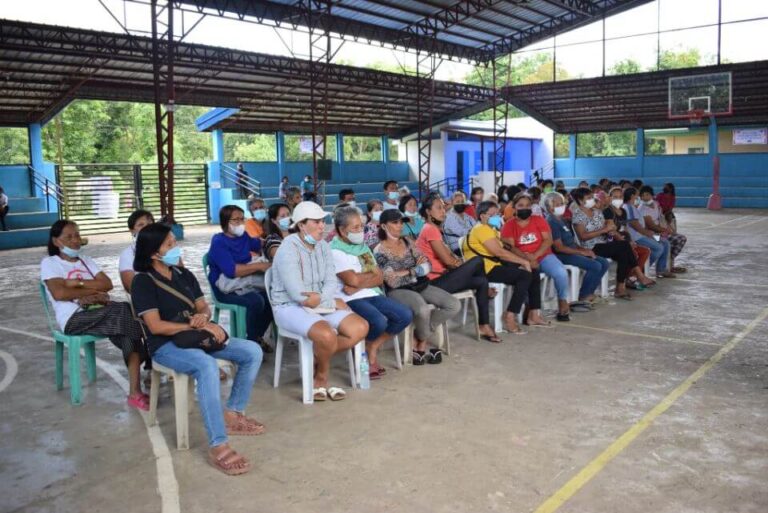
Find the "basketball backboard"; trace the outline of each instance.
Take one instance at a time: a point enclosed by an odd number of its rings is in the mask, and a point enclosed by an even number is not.
[[[682,119],[699,117],[703,114],[709,116],[732,115],[732,77],[730,72],[717,73],[671,77],[668,82],[669,94],[669,119]]]

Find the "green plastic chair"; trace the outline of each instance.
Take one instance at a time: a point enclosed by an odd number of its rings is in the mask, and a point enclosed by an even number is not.
[[[67,347],[68,353],[69,377],[70,382],[71,404],[76,405],[81,404],[81,374],[80,353],[81,347],[85,352],[86,370],[89,382],[96,381],[96,368],[95,343],[100,340],[105,340],[104,336],[80,335],[66,335],[57,328],[54,320],[51,315],[45,283],[41,281],[38,285],[48,324],[55,342],[55,376],[57,390],[63,390],[63,358],[64,348]]]
[[[211,294],[214,307],[212,321],[218,324],[220,312],[226,310],[230,312],[230,336],[237,338],[247,339],[247,310],[245,306],[238,305],[219,302],[212,290]],[[203,255],[202,263],[203,265],[203,270],[207,279],[209,275],[208,254]],[[211,289],[215,286],[211,283]]]

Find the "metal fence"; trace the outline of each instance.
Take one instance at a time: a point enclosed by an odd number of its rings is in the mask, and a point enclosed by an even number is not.
[[[98,234],[127,231],[127,219],[131,212],[138,208],[150,210],[159,219],[160,205],[158,173],[156,164],[69,164],[57,168],[57,180],[63,191],[66,215],[70,219],[77,222],[82,234]],[[174,170],[174,215],[176,222],[189,225],[209,223],[208,200],[207,164],[176,164]]]

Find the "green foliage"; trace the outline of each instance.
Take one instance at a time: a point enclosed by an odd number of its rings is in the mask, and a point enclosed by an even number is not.
[[[636,131],[623,131],[621,132],[600,132],[577,134],[577,157],[631,156],[636,155]]]
[[[566,158],[570,157],[570,138],[568,134],[554,134],[554,158]]]
[[[644,142],[644,150],[646,155],[667,155],[666,140],[663,138],[656,138],[650,137],[646,134]]]
[[[276,137],[274,133],[266,134],[250,134],[224,133],[224,157],[226,161],[247,162],[275,162],[277,159],[276,144]]]
[[[350,136],[345,136],[343,140],[344,148],[344,157],[345,161],[382,161],[381,142],[381,137]]]
[[[696,47],[682,50],[663,50],[659,55],[658,70],[676,69],[694,67],[704,64],[700,51]],[[630,58],[627,58],[617,62],[610,68],[606,71],[610,75],[619,75],[651,71],[656,71],[656,66],[645,68],[638,62]]]
[[[0,127],[0,164],[22,164],[29,163],[29,157],[28,136],[26,128],[20,128]]]

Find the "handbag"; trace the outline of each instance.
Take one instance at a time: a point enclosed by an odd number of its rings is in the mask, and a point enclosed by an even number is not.
[[[191,328],[175,334],[172,338],[173,343],[178,347],[182,349],[201,349],[206,352],[213,352],[222,349],[226,346],[229,339],[228,333],[224,330],[225,336],[224,340],[219,342],[215,338],[211,333],[203,329]],[[157,286],[181,300],[191,308],[191,310],[185,310],[172,322],[187,322],[195,312],[195,305],[187,296],[166,284],[161,282],[150,274],[148,274]]]

